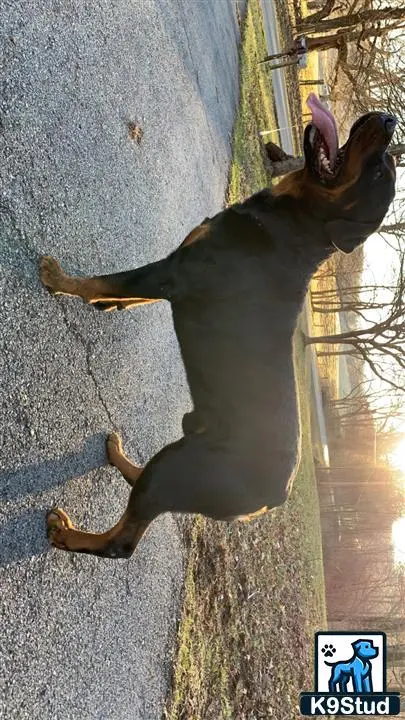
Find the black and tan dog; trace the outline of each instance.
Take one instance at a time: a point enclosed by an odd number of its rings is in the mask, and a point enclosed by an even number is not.
[[[106,440],[109,460],[132,486],[128,507],[116,526],[101,535],[77,530],[62,509],[52,509],[48,515],[48,533],[51,543],[61,549],[113,558],[129,557],[151,521],[164,512],[201,513],[215,519],[225,520],[252,515],[279,505],[287,498],[299,457],[300,436],[291,342],[311,276],[322,262],[338,249],[350,253],[378,228],[394,196],[395,165],[387,150],[396,122],[392,116],[370,112],[355,123],[346,144],[339,151],[334,117],[311,95],[312,120],[304,135],[305,169],[286,176],[273,191],[267,189],[201,223],[169,257],[136,270],[92,278],[68,277],[52,257],[41,259],[41,281],[53,293],[77,296],[103,310],[122,309],[165,298],[172,306],[174,323],[195,409],[183,418],[184,437],[161,450],[143,469],[134,465],[123,453],[119,437],[114,433]]]

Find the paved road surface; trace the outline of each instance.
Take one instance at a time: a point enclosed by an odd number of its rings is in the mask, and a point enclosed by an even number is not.
[[[175,518],[168,516],[156,521],[135,556],[129,561],[110,561],[49,551],[44,536],[44,511],[55,503],[66,507],[76,522],[99,531],[108,527],[122,514],[129,492],[117,472],[105,466],[104,436],[114,428],[121,430],[128,453],[142,464],[165,443],[179,437],[181,418],[190,401],[168,308],[164,303],[129,313],[103,315],[73,299],[51,298],[37,282],[37,260],[42,253],[54,254],[70,272],[101,273],[139,266],[171,251],[200,219],[218,210],[223,201],[230,158],[230,137],[238,96],[238,27],[234,0],[211,3],[164,0],[96,0],[84,3],[61,0],[3,0],[0,13],[5,64],[2,103],[1,167],[2,171],[0,258],[0,457],[1,517],[0,571],[1,613],[0,652],[0,717],[36,720],[154,720],[160,717],[171,669],[171,657],[182,579],[182,549]],[[140,147],[128,138],[127,122],[140,122],[145,133]]]
[[[284,69],[279,69],[272,71],[266,66],[266,72],[271,72],[271,74],[276,110],[280,144],[286,153],[294,155],[295,153],[293,142],[293,138],[290,127],[291,122],[290,118],[287,87],[285,81],[285,73]],[[268,51],[268,54],[274,54],[282,52],[285,48],[281,45],[278,31],[277,18],[277,10],[276,3],[272,0],[261,0],[264,29]],[[278,142],[277,137],[269,136],[274,142]]]

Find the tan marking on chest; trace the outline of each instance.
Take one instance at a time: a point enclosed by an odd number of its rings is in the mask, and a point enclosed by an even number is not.
[[[189,233],[179,247],[184,247],[190,245],[207,236],[210,230],[210,222],[204,222],[196,227]]]

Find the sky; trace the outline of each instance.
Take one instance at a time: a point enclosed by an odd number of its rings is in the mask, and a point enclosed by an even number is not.
[[[391,283],[395,275],[395,269],[398,265],[397,254],[387,242],[386,244],[379,234],[375,233],[366,242],[364,248],[364,265],[363,278],[364,284],[371,284],[380,285]],[[397,173],[397,196],[395,201],[397,209],[400,213],[400,204],[405,203],[405,168],[398,168]],[[385,290],[381,290],[377,296],[384,300],[390,299],[390,293]],[[379,311],[370,311],[367,316],[374,321],[378,320],[379,316]],[[376,386],[381,387],[381,381],[370,374]],[[405,415],[404,420],[398,425],[398,429],[405,431]],[[393,218],[388,213],[386,222],[393,222]],[[391,237],[387,235],[388,241]]]
[[[372,281],[377,285],[392,280],[397,257],[396,252],[377,234],[373,234],[364,245],[365,267],[363,274],[364,283]],[[394,558],[394,562],[405,568],[405,515],[394,522],[392,530],[392,539]],[[398,216],[405,215],[404,210],[401,214],[401,204],[404,208],[405,198],[405,168],[399,168],[397,172],[397,194],[395,202]],[[405,437],[391,455],[391,463],[403,472],[405,490]],[[397,430],[405,434],[405,412],[404,419],[392,421]],[[383,383],[369,371],[369,376],[372,380],[374,387],[381,387]],[[387,297],[387,291],[382,290],[380,294],[381,298]],[[378,311],[373,311],[375,316],[374,320],[378,320]],[[387,215],[386,222],[390,222],[390,214]],[[387,403],[390,401],[387,396]]]

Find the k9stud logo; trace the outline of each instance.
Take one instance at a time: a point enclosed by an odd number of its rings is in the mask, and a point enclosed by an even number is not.
[[[386,638],[383,632],[354,631],[347,632],[317,632],[315,638],[315,693],[305,692],[300,695],[300,706],[301,714],[310,716],[319,715],[383,715],[388,716],[398,715],[400,711],[399,693],[387,693],[386,688]]]

